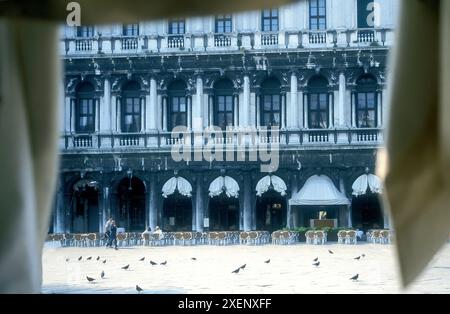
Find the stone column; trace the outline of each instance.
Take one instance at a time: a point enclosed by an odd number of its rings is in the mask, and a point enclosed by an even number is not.
[[[351,97],[352,101],[351,102],[351,125],[354,129],[355,128],[357,127],[356,120],[356,94],[353,92],[352,91]]]
[[[334,105],[334,101],[333,92],[331,92],[328,94],[329,104],[329,128],[333,128],[334,126],[334,112],[335,108]]]
[[[293,219],[294,214],[292,208],[289,204],[289,200],[287,200],[287,207],[288,205],[287,212],[287,228],[291,229],[291,228],[295,227],[294,224],[294,217]],[[291,177],[290,183],[291,187],[291,198],[292,198],[296,195],[297,191],[297,179],[295,174],[294,173]]]
[[[147,106],[148,110],[147,111],[147,118],[146,116],[147,124],[147,130],[150,131],[156,131],[157,129],[158,121],[157,94],[157,84],[155,78],[152,77],[150,80],[150,87],[149,100]]]
[[[195,104],[192,105],[192,118],[191,125],[193,130],[196,131],[201,131],[203,127],[203,116],[202,114],[203,110],[202,111],[203,105],[203,80],[201,76],[197,76],[196,81],[196,87]]]
[[[294,71],[291,75],[290,97],[290,101],[287,106],[287,112],[289,113],[287,117],[287,127],[292,129],[293,128],[298,128],[298,81],[297,76],[295,72]]]
[[[256,116],[256,126],[257,128],[260,127],[261,123],[260,119],[261,115],[261,103],[261,95],[258,91],[255,95],[256,99],[255,105],[256,104],[255,108]]]
[[[213,126],[214,122],[214,96],[212,95],[208,95],[208,101],[209,119],[209,126]]]
[[[281,95],[281,129],[285,129],[286,127],[286,95],[287,94],[283,93]]]
[[[153,230],[156,228],[158,219],[157,214],[158,201],[157,185],[156,174],[152,173],[150,175],[150,181],[149,188],[150,190],[148,194],[149,198],[148,203],[149,201],[148,211],[149,211],[147,216],[149,220],[148,221],[148,226]]]
[[[252,201],[251,203],[252,197],[251,178],[249,173],[245,173],[244,176],[244,200],[243,204],[244,222],[244,231],[248,231],[252,230]]]
[[[381,90],[376,93],[377,100],[377,127],[380,128],[382,127],[383,123],[383,117],[382,94],[382,90]]]
[[[167,132],[168,130],[167,116],[168,112],[167,111],[168,101],[168,97],[166,96],[162,96],[162,127],[164,132]]]
[[[187,126],[188,130],[192,130],[192,96],[188,95],[190,96],[187,96]]]
[[[105,78],[104,83],[103,103],[100,107],[100,111],[98,113],[100,116],[100,132],[102,133],[111,132],[111,114],[112,116],[111,107],[111,86],[109,78]]]
[[[70,111],[70,123],[71,127],[70,129],[72,133],[75,133],[76,131],[76,100],[75,98],[71,98],[70,102],[70,106],[71,110]]]
[[[337,107],[338,115],[338,126],[341,127],[345,127],[345,104],[346,84],[346,79],[344,73],[340,73],[339,78],[339,82],[338,103],[338,109]]]
[[[203,227],[204,213],[205,205],[203,191],[203,175],[199,173],[196,177],[196,183],[195,204],[195,212],[193,212],[195,219],[193,223],[193,230],[200,232],[203,232]]]
[[[243,102],[241,111],[242,121],[242,126],[247,127],[249,127],[251,123],[250,122],[250,80],[248,75],[244,75],[243,94]]]
[[[239,95],[237,92],[233,97],[234,115],[233,120],[234,118],[234,126],[237,127],[240,125],[239,120]]]
[[[103,199],[101,211],[102,209],[102,215],[103,219],[101,220],[100,221],[100,232],[105,232],[104,227],[106,223],[106,220],[110,218],[111,216],[111,201],[110,188],[106,186],[104,187],[103,188],[102,199],[102,201]]]
[[[60,178],[59,182],[58,183],[58,188],[56,197],[55,212],[55,218],[54,233],[62,233],[66,232],[65,227],[65,219],[66,213],[65,202],[64,197],[65,199],[64,191],[63,178]]]
[[[351,225],[351,219],[350,210],[351,212],[350,204],[349,206],[348,204],[346,208],[342,210],[342,215],[340,215],[340,226],[344,227],[350,227]],[[339,189],[342,194],[347,197],[346,192],[344,179],[341,176],[339,179]]]

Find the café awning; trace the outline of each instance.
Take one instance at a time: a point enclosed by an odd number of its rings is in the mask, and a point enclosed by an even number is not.
[[[288,202],[292,206],[330,206],[349,205],[350,201],[337,189],[332,181],[329,177],[325,176],[321,176],[315,175],[307,180],[303,188]]]
[[[228,176],[221,176],[217,178],[210,184],[209,191],[210,198],[211,197],[215,197],[221,195],[222,193],[226,193],[226,195],[230,198],[238,198],[239,194],[239,189],[240,191],[239,185],[234,179]]]
[[[257,196],[259,196],[260,197],[270,189],[272,186],[274,190],[281,194],[281,196],[285,196],[286,194],[287,187],[284,181],[280,177],[273,175],[268,175],[260,180],[257,184],[256,188]]]
[[[364,195],[369,191],[372,193],[378,193],[378,194],[382,193],[383,189],[382,184],[380,178],[374,175],[370,174],[364,174],[357,179],[352,186],[354,196],[359,196]]]
[[[191,197],[192,195],[192,189],[193,191],[191,184],[185,179],[181,177],[173,177],[167,181],[164,185],[162,189],[162,194],[164,198],[166,198],[173,194],[177,191],[182,195],[187,197]]]

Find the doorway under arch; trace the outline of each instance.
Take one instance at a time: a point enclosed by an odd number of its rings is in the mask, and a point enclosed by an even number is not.
[[[127,232],[142,231],[145,229],[145,186],[142,180],[135,177],[130,178],[125,178],[120,181],[118,188],[118,206],[116,214],[116,222],[119,227],[123,227]]]

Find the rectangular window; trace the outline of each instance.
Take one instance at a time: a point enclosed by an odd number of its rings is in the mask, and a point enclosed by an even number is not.
[[[261,125],[268,127],[281,127],[281,97],[278,93],[274,95],[264,95],[262,99],[263,103],[262,110],[262,118]]]
[[[274,32],[278,31],[279,26],[278,9],[273,9],[271,10],[263,10],[262,15],[262,31],[267,32]]]
[[[88,98],[80,98],[78,101],[78,105],[77,120],[76,129],[77,133],[82,133],[87,134],[95,132],[95,103],[94,99]]]
[[[124,102],[122,108],[122,132],[127,133],[136,133],[141,131],[141,101],[139,97],[135,97],[124,98]]]
[[[229,126],[234,126],[234,115],[233,96],[228,95],[226,96],[216,96],[216,119],[215,123],[217,127],[220,127],[224,131]]]
[[[138,36],[139,34],[139,25],[137,24],[124,24],[123,27],[123,35],[126,36]]]
[[[232,16],[230,15],[220,15],[215,17],[215,32],[218,33],[231,33],[232,31]]]
[[[329,111],[328,98],[328,94],[324,93],[316,93],[312,94],[309,94],[308,112],[309,116],[309,128],[314,129],[325,129],[329,127]]]
[[[178,126],[187,126],[187,110],[186,97],[182,96],[183,97],[171,97],[170,100],[170,119],[169,117],[170,124],[169,128],[172,129]]]
[[[326,28],[326,0],[310,0],[309,3],[310,29],[312,30],[325,30]]]
[[[170,20],[169,23],[169,34],[176,35],[180,35],[185,34],[185,20],[183,19],[178,19],[176,20]]]
[[[77,37],[84,38],[89,38],[94,36],[94,27],[90,26],[81,26],[77,27]]]
[[[357,128],[373,128],[377,127],[377,98],[375,92],[368,92],[366,93],[358,93],[356,99],[357,99],[356,110]]]

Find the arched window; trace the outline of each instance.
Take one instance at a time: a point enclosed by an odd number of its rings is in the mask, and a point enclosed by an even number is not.
[[[356,104],[356,126],[359,128],[373,128],[377,127],[377,104],[377,82],[375,78],[371,75],[362,75],[357,81]]]
[[[187,106],[186,89],[186,83],[180,80],[175,81],[168,87],[169,104],[168,116],[169,126],[169,131],[178,126],[187,126],[188,110]]]
[[[275,78],[269,78],[262,83],[261,88],[261,126],[272,127],[276,126],[279,127],[281,126],[281,89],[280,82]]]
[[[76,133],[82,133],[87,134],[95,132],[95,109],[94,88],[91,83],[85,82],[80,85],[77,89],[76,98],[77,105],[76,108]]]
[[[227,79],[221,79],[214,84],[214,94],[215,98],[214,107],[214,125],[220,128],[225,131],[227,126],[234,126],[234,110],[233,89],[233,85],[231,81]]]
[[[328,128],[330,123],[329,118],[329,104],[328,85],[328,81],[324,77],[320,76],[316,76],[311,78],[308,84],[308,122],[309,128],[314,129],[324,129]]]
[[[122,92],[121,125],[121,129],[123,133],[136,133],[141,131],[141,109],[140,86],[136,81],[130,81],[123,85]]]

